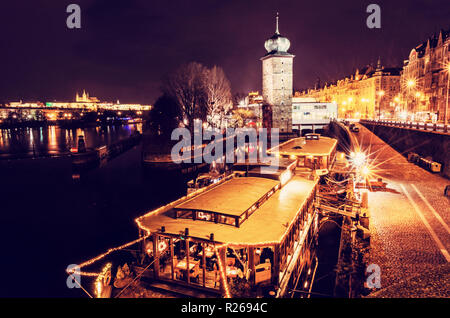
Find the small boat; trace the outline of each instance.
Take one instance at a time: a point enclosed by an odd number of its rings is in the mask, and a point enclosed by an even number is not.
[[[218,182],[224,178],[226,174],[220,174],[216,172],[212,172],[208,173],[202,173],[198,175],[198,177],[191,180],[187,182],[187,194],[197,191],[197,190],[210,185]]]
[[[202,160],[198,164],[195,160],[194,149],[198,148],[202,149],[206,146],[206,142],[200,145],[194,145],[189,150],[191,153],[188,162],[175,163],[172,159],[172,154],[171,156],[172,147],[178,142],[157,136],[149,136],[144,138],[142,153],[142,164],[145,169],[154,173],[172,173],[185,175],[187,174],[194,173],[199,170],[205,168],[208,164]]]

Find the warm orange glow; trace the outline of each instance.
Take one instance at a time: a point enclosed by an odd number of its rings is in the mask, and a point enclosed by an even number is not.
[[[107,277],[107,275],[110,275],[110,270],[112,265],[111,263],[107,263],[102,270],[102,272],[98,275],[96,280],[94,284],[95,288],[95,291],[97,298],[100,298],[103,290],[103,286],[105,285],[106,280],[110,280],[110,277]]]
[[[280,176],[280,181],[282,186],[286,184],[292,177],[292,173],[291,170],[287,170],[283,172]]]
[[[231,298],[231,294],[227,279],[227,275],[226,264],[223,263],[219,254],[219,250],[230,246],[239,248],[252,247],[262,247],[279,244],[284,241],[291,230],[293,225],[297,221],[297,217],[312,195],[314,195],[318,180],[316,178],[315,184],[309,195],[305,197],[303,201],[299,206],[296,216],[290,222],[287,226],[285,231],[278,241],[263,241],[250,244],[243,242],[230,242],[223,244],[215,245],[214,249],[217,255],[218,264],[221,282],[223,288],[225,298]],[[151,211],[135,219],[139,228],[146,233],[138,239],[114,248],[109,249],[108,251],[98,256],[79,265],[80,269],[90,265],[100,260],[115,251],[121,250],[149,238],[151,233],[150,229],[143,224],[143,219],[154,214],[162,213],[174,207],[184,201],[198,195],[199,193],[210,190],[218,185],[235,176],[235,173],[225,178],[217,183],[199,190],[199,191],[187,195],[166,205]],[[97,277],[94,287],[96,291],[97,296],[101,295],[103,285],[101,284],[111,265],[108,263],[100,273],[78,271],[74,269],[66,271],[69,274],[79,274],[85,276]],[[287,183],[291,178],[293,174],[292,169],[296,166],[297,162],[296,160],[281,174],[280,179],[288,178]],[[308,228],[312,222],[315,211],[310,210],[306,228]],[[167,248],[167,242],[163,241],[157,246],[159,250]],[[275,190],[283,191],[279,184],[283,184],[283,179],[275,188]],[[306,235],[306,230],[302,237]]]
[[[121,250],[137,243],[149,237],[149,233],[148,235],[142,237],[138,239],[117,247],[109,249],[108,251],[100,255],[81,264],[79,266],[80,269],[84,267],[88,266],[102,259],[108,255],[115,251]],[[67,271],[68,274],[78,274],[82,276],[86,276],[95,277],[101,274],[101,273],[76,271],[76,270],[77,269],[73,268]]]
[[[361,171],[362,175],[366,177],[367,176],[370,174],[370,170],[368,166],[364,166]]]

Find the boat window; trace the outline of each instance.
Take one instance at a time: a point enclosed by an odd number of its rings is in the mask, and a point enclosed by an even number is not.
[[[211,221],[213,220],[213,216],[212,213],[202,212],[204,211],[198,211],[197,214],[197,218],[198,220]]]
[[[218,222],[221,223],[231,225],[235,225],[236,223],[235,218],[221,215],[219,215],[219,219]]]
[[[193,214],[192,211],[178,210],[177,213],[177,217],[182,218],[193,218]]]

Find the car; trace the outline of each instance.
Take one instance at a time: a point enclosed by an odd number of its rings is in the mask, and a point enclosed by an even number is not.
[[[359,127],[355,126],[354,125],[351,129],[351,131],[356,133],[359,132]]]

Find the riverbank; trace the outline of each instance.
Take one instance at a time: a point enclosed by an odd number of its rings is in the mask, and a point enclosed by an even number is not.
[[[142,132],[143,128],[143,124],[137,123],[138,124],[117,125],[83,128],[64,128],[57,126],[53,126],[34,128],[26,128],[4,129],[0,129],[0,160],[32,159],[33,158],[48,158],[65,157],[69,155],[71,148],[77,148],[78,144],[78,137],[83,134],[87,148],[95,148],[100,146],[113,144],[129,137],[136,132]]]
[[[143,119],[118,119],[106,121],[91,121],[77,120],[73,120],[37,121],[31,121],[17,122],[5,123],[7,122],[0,123],[0,129],[5,129],[28,128],[36,128],[52,126],[56,126],[69,129],[96,127],[119,125],[123,125],[132,124],[143,123]]]

